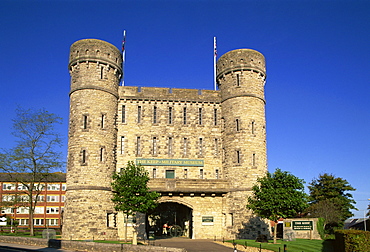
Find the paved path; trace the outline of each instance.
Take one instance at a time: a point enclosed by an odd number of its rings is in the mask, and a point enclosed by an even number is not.
[[[199,239],[176,238],[170,238],[168,239],[159,239],[155,240],[155,246],[171,247],[178,248],[184,248],[189,252],[234,252],[233,248],[227,247],[213,242],[213,240]]]
[[[0,252],[30,252],[30,251],[34,252],[38,251],[43,252],[74,252],[74,251],[59,249],[44,247],[33,246],[17,244],[7,243],[0,242]]]

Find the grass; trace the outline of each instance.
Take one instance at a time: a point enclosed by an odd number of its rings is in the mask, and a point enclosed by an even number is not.
[[[260,243],[253,240],[234,240],[238,244],[243,245],[247,244],[248,247],[255,247],[259,248],[266,249],[278,252],[280,251],[284,251],[284,245],[286,245],[286,250],[290,252],[334,252],[331,241],[329,240],[311,240],[301,239],[297,239],[294,241],[285,241],[279,240],[274,245],[272,240],[267,243]],[[231,240],[227,242],[232,242]]]

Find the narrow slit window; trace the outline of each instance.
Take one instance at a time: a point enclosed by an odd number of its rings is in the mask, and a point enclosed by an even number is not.
[[[103,162],[104,160],[104,148],[102,148],[104,147],[100,148],[100,162]]]
[[[219,171],[217,168],[215,171],[215,178],[218,179],[219,179]]]
[[[153,168],[152,174],[152,178],[156,178],[157,174],[155,173],[157,173],[157,169],[155,168]]]
[[[153,155],[157,155],[157,137],[153,137]]]
[[[184,179],[187,179],[188,177],[188,169],[184,169]]]
[[[202,179],[204,178],[204,173],[203,169],[200,169],[200,171],[199,178]]]
[[[238,160],[236,160],[238,165],[239,163],[240,165],[240,151],[238,151],[240,150],[236,151],[236,159]]]
[[[252,166],[255,166],[256,164],[256,154],[252,154]]]
[[[202,108],[199,108],[198,114],[199,120],[199,125],[202,125]]]
[[[215,155],[218,156],[219,149],[218,148],[218,140],[216,137],[214,140],[215,147],[214,151],[215,149]]]
[[[253,121],[252,120],[251,127],[252,134],[255,134],[255,122]]]
[[[86,162],[86,150],[82,150],[82,163],[85,164]]]
[[[136,142],[136,155],[139,156],[141,155],[141,145],[140,147],[141,142],[141,138],[139,137],[137,137]]]
[[[168,139],[168,155],[171,156],[172,156],[173,146],[173,139],[174,138],[170,137]]]
[[[217,126],[217,109],[214,109],[214,125]]]
[[[236,119],[235,121],[236,127],[236,131],[240,131],[240,123],[239,119]]]
[[[240,86],[240,77],[238,73],[236,76],[237,87],[238,86]]]
[[[187,151],[188,145],[187,147],[188,143],[188,139],[186,138],[184,138],[183,141],[184,146],[183,147],[183,155],[186,156],[187,155]]]
[[[100,68],[100,79],[103,79],[104,77],[104,68],[102,65]]]
[[[183,124],[187,124],[187,109],[185,106],[183,109]]]
[[[157,108],[155,105],[153,108],[153,123],[156,124],[157,122]]]
[[[173,108],[171,107],[169,107],[168,114],[168,123],[171,124],[173,123]]]
[[[83,118],[83,129],[87,129],[88,120],[88,116],[86,115],[84,115]]]
[[[199,138],[199,155],[202,156],[203,154],[203,138]]]
[[[121,136],[120,147],[120,154],[124,154],[124,143],[125,137],[123,136]]]
[[[139,123],[141,123],[142,111],[142,107],[140,106],[138,106],[137,121]]]
[[[105,116],[106,118],[105,114],[102,114],[101,117],[101,128],[104,129],[105,127]]]
[[[122,123],[126,123],[126,106],[124,105],[122,105]]]

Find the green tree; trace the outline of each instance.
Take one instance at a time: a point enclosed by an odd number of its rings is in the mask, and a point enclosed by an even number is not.
[[[323,201],[327,203],[327,205],[329,201],[337,210],[339,214],[333,222],[327,223],[326,228],[330,230],[336,227],[341,228],[344,226],[344,221],[353,215],[350,210],[352,209],[356,210],[354,204],[356,203],[353,199],[352,194],[348,193],[348,191],[356,191],[345,179],[339,177],[335,177],[334,175],[325,173],[314,179],[310,183],[308,187],[310,193],[309,198],[310,206],[313,207]],[[320,217],[325,218],[325,216],[315,216]]]
[[[8,175],[10,180],[15,182],[19,185],[23,185],[25,189],[20,196],[21,200],[15,198],[15,202],[21,201],[26,202],[29,210],[29,217],[30,235],[34,236],[34,222],[33,224],[34,211],[41,193],[44,188],[44,183],[48,181],[48,177],[52,175],[52,171],[56,168],[61,168],[63,164],[61,161],[61,153],[55,150],[61,146],[61,139],[59,135],[55,130],[55,124],[61,124],[61,118],[43,109],[39,110],[35,110],[18,108],[16,111],[16,117],[13,121],[13,130],[12,134],[18,139],[17,143],[14,148],[8,149],[2,149],[0,156],[0,170]]]
[[[279,218],[286,218],[295,217],[305,209],[307,208],[307,196],[304,190],[304,181],[291,174],[288,172],[278,169],[273,173],[268,173],[263,177],[257,179],[257,184],[252,187],[253,196],[248,197],[247,208],[252,210],[257,215],[275,222],[275,225]],[[275,226],[274,231],[274,243],[276,243],[276,232],[277,228]]]
[[[148,188],[147,184],[149,180],[148,172],[140,165],[135,165],[131,160],[125,168],[121,169],[121,172],[114,173],[112,185],[113,195],[112,201],[115,203],[115,210],[120,211],[124,213],[126,217],[125,228],[125,241],[127,241],[127,221],[129,216],[137,213],[138,212],[142,213],[146,213],[150,210],[154,209],[157,205],[157,200],[160,195],[156,192],[152,191]]]

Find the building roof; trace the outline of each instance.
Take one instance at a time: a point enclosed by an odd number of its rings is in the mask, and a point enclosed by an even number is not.
[[[31,181],[31,173],[0,173],[0,182],[10,182],[23,181],[28,182],[26,181]],[[42,181],[40,182],[66,182],[66,174],[61,172],[54,172],[56,173],[51,173],[47,175],[45,179]]]

